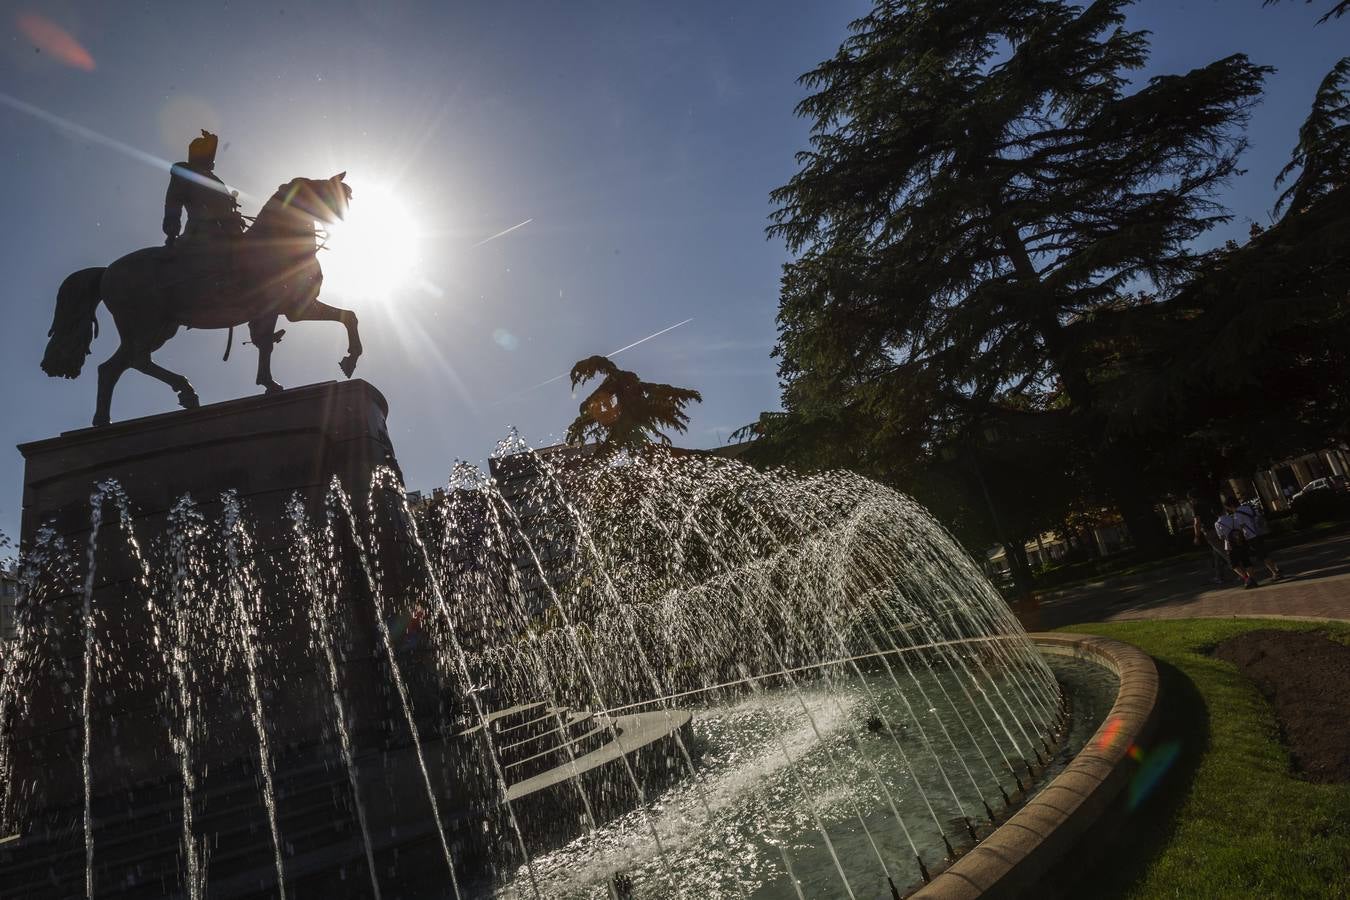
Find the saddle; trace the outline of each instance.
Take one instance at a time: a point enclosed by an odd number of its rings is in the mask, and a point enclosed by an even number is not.
[[[237,304],[245,292],[264,289],[275,313],[297,314],[317,296],[322,282],[322,273],[314,251],[313,239],[283,238],[273,242],[243,241],[244,234],[199,231],[179,238],[171,247],[157,248],[156,287],[182,291],[186,288],[194,297],[194,303],[208,306]]]
[[[198,235],[180,237],[172,247],[159,248],[156,279],[161,287],[178,286],[189,282],[199,284],[203,293],[215,298],[231,293],[239,287],[242,246],[238,235]]]

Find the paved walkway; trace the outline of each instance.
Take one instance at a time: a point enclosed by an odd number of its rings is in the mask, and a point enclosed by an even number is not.
[[[1215,586],[1208,562],[1200,558],[1120,580],[1102,581],[1059,592],[1037,602],[1017,604],[1015,609],[1027,630],[1045,630],[1078,623],[1132,619],[1277,615],[1350,619],[1350,533],[1341,533],[1273,554],[1284,576],[1278,581],[1265,581],[1249,591],[1232,581],[1225,587]]]

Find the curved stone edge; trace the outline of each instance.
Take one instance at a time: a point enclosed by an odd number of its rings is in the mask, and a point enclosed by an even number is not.
[[[1148,739],[1156,725],[1159,674],[1152,658],[1134,646],[1106,638],[1072,633],[1037,633],[1029,636],[1042,652],[1087,659],[1117,673],[1120,683],[1116,700],[1099,727],[1066,769],[996,830],[914,894],[912,898],[969,898],[1014,897],[1030,891],[1100,818],[1133,775],[1138,765],[1127,755],[1131,747]]]

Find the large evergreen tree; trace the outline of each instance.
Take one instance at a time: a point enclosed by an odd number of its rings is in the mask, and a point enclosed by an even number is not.
[[[1081,8],[1060,0],[879,0],[834,56],[801,78],[812,91],[797,111],[814,122],[810,149],[799,154],[800,171],[772,196],[778,206],[770,229],[798,256],[784,270],[779,317],[784,402],[790,414],[810,419],[842,407],[874,424],[863,439],[876,443],[873,458],[950,442],[1006,408],[1068,419],[1099,448],[1102,472],[1116,476],[1116,499],[1127,514],[1145,499],[1128,477],[1130,445],[1103,443],[1097,430],[1099,347],[1112,317],[1139,304],[1141,297],[1163,298],[1195,271],[1200,261],[1191,241],[1226,216],[1214,194],[1234,171],[1244,142],[1240,132],[1268,71],[1237,54],[1184,74],[1131,82],[1147,59],[1147,36],[1123,25],[1128,0],[1100,0]]]

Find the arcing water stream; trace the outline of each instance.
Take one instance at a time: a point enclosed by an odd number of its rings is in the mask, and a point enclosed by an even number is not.
[[[28,553],[19,637],[0,670],[0,765],[12,827],[36,845],[72,807],[82,810],[83,892],[177,890],[194,898],[258,888],[300,895],[330,875],[367,884],[373,897],[395,885],[452,897],[771,897],[898,896],[984,834],[1047,763],[1065,724],[1061,685],[977,567],[925,510],[906,497],[852,473],[764,473],[728,460],[660,451],[605,460],[571,448],[535,452],[512,436],[498,450],[490,475],[460,464],[445,491],[410,504],[390,471],[375,472],[369,497],[350,498],[337,483],[313,498],[292,497],[280,522],[258,521],[236,495],[182,501],[155,527],[136,521],[115,483],[96,487],[83,552],[70,553],[50,532]],[[43,782],[38,739],[15,724],[48,715],[74,723],[81,737],[80,796]],[[143,823],[157,783],[177,796],[172,845],[127,841],[111,823]],[[145,654],[112,622],[146,622],[153,651]],[[71,705],[51,685],[78,682],[80,697]]]

